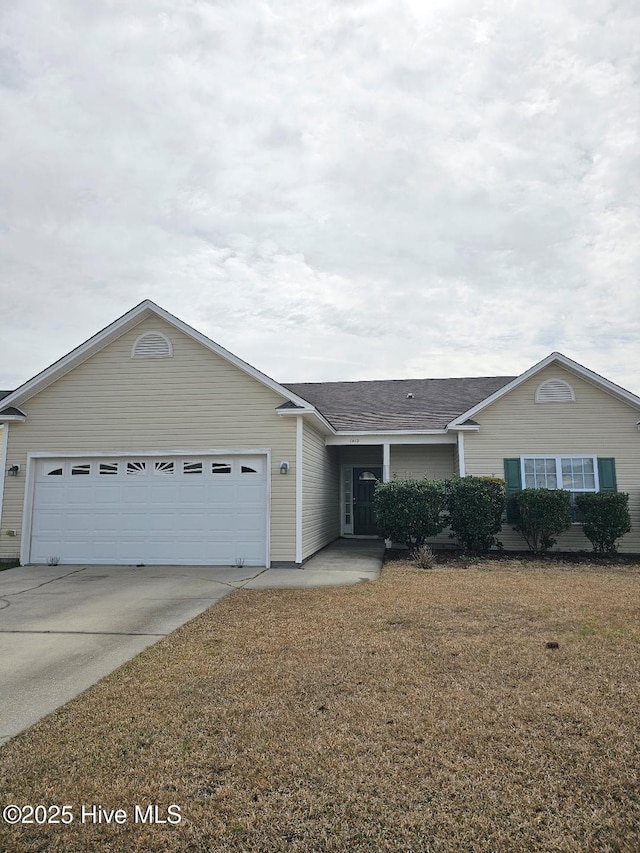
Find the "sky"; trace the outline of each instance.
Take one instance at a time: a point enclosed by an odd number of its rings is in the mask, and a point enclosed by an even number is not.
[[[640,395],[640,5],[631,0],[182,0],[0,0],[0,389],[15,388],[147,297],[280,382],[520,374],[555,349]]]

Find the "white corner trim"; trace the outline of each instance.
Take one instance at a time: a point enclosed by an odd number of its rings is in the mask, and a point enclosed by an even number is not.
[[[453,420],[449,423],[449,428],[460,426],[468,419],[474,417],[477,413],[493,403],[553,363],[557,363],[587,381],[635,407],[640,409],[640,397],[613,383],[596,373],[558,352],[553,352],[519,376]]]
[[[295,560],[296,564],[302,564],[303,542],[302,544],[303,522],[303,416],[299,415],[296,422],[296,484],[295,488],[296,500],[295,525]]]
[[[464,431],[458,431],[457,433],[458,467],[458,473],[460,477],[464,477],[466,474],[465,458],[464,449]]]
[[[8,424],[0,424],[0,472],[1,476],[0,483],[0,520],[2,517],[2,511],[4,490],[4,486],[7,474],[7,459],[8,433],[9,429]]]

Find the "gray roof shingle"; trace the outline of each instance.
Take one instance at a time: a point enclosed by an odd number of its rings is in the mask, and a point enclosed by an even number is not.
[[[442,430],[449,422],[516,378],[512,376],[440,379],[416,379],[310,383],[283,383],[286,388],[313,405],[337,431]]]

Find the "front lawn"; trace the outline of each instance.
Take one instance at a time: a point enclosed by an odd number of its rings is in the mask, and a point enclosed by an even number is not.
[[[640,709],[640,566],[563,565],[502,560],[419,571],[400,561],[388,564],[379,582],[334,589],[235,593],[0,750],[0,785],[5,803],[71,805],[72,824],[0,826],[0,851],[79,851],[208,851],[334,851],[338,853],[428,851],[511,853],[518,851],[639,851],[640,813],[638,713]],[[134,805],[158,804],[161,819],[171,803],[181,807],[181,824],[135,824]],[[81,805],[126,810],[126,823],[113,825],[81,820]]]

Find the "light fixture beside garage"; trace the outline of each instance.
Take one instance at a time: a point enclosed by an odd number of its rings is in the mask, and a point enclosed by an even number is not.
[[[289,462],[287,461],[282,461],[279,466],[280,474],[286,475],[288,473],[289,469]]]
[[[8,475],[13,477],[17,477],[19,473],[20,469],[20,466],[16,464],[17,465],[12,465],[8,470]]]

